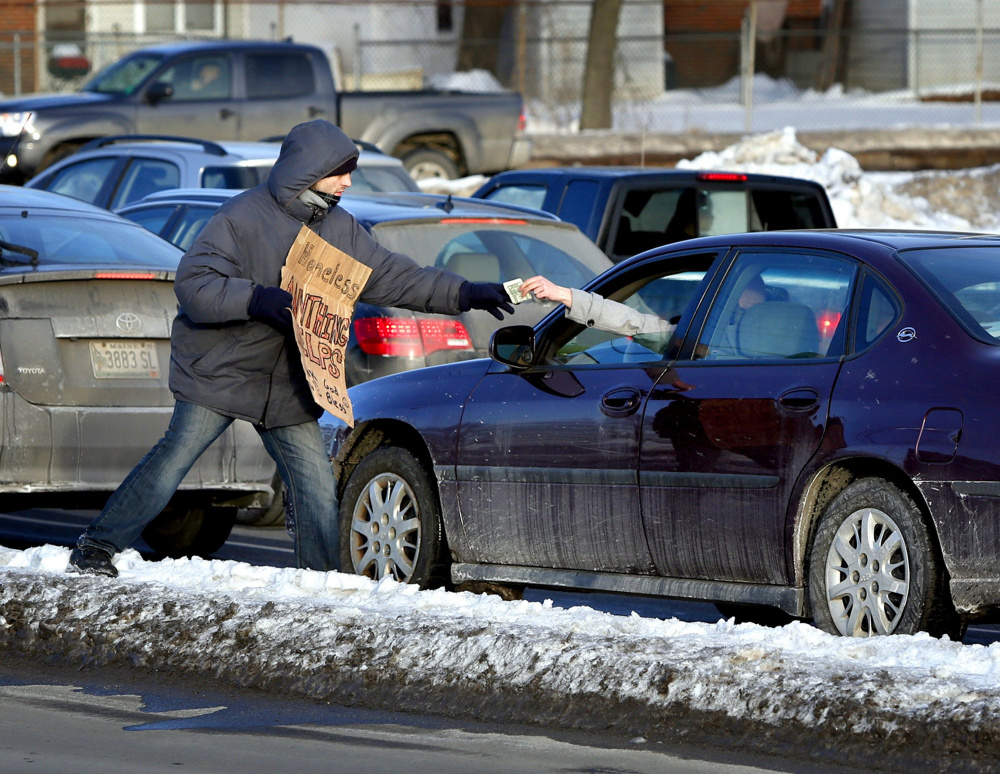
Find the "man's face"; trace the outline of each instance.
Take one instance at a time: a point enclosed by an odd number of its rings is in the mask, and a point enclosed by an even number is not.
[[[346,174],[329,176],[322,179],[315,183],[312,188],[321,193],[339,196],[343,194],[351,185],[351,172]]]

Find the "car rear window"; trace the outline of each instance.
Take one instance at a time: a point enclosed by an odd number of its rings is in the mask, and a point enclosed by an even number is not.
[[[1000,247],[959,247],[951,247],[901,251],[900,256],[929,286],[946,308],[975,336],[981,340],[996,344],[1000,338]]]
[[[50,268],[62,265],[71,266],[133,266],[155,268],[161,270],[175,268],[182,253],[177,248],[141,227],[130,223],[72,215],[31,214],[30,210],[26,218],[18,214],[0,214],[0,251],[0,272],[32,271],[33,258],[16,248],[24,248],[37,252],[37,267]]]
[[[524,279],[540,274],[563,286],[579,287],[611,266],[610,260],[588,239],[574,227],[554,223],[547,224],[515,219],[465,218],[447,218],[440,221],[412,221],[377,225],[373,230],[376,239],[387,248],[407,254],[422,264],[442,267],[475,282],[499,282],[519,278]]]

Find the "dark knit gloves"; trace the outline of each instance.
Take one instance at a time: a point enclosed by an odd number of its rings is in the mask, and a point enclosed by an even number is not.
[[[267,323],[283,333],[291,332],[293,327],[291,314],[292,294],[278,287],[268,287],[260,285],[255,285],[247,309],[251,319]]]
[[[497,319],[502,321],[504,318],[501,310],[513,315],[514,310],[509,297],[501,283],[477,283],[466,281],[460,286],[459,297],[459,309],[464,312],[475,309],[487,311]]]

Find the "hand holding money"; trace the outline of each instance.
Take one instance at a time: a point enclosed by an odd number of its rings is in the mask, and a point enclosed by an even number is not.
[[[524,280],[520,285],[520,294],[527,296],[532,293],[538,298],[544,300],[552,300],[570,307],[572,306],[572,295],[569,288],[557,285],[541,275]]]

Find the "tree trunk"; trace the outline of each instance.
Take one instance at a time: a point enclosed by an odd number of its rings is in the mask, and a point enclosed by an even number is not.
[[[459,44],[456,70],[460,72],[476,69],[486,70],[496,75],[501,35],[509,5],[505,0],[467,0]]]
[[[583,87],[580,129],[606,129],[612,126],[611,104],[614,87],[614,57],[617,44],[617,27],[623,0],[594,0],[590,24]]]

